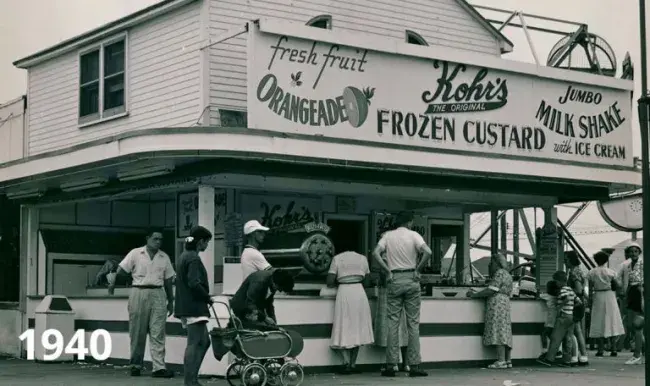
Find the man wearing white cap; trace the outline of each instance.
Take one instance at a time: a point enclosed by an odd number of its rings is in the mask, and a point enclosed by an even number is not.
[[[269,270],[271,266],[259,250],[259,247],[264,240],[266,232],[270,229],[264,226],[257,220],[250,220],[244,224],[244,233],[246,240],[246,244],[242,253],[241,258],[242,274],[243,272],[242,282],[251,274],[258,271]]]

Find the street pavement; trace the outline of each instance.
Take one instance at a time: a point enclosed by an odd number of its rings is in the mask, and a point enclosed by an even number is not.
[[[325,386],[348,385],[353,386],[390,385],[467,386],[500,386],[504,385],[537,386],[588,386],[603,385],[640,386],[644,385],[644,365],[628,366],[623,364],[631,355],[625,353],[616,358],[592,358],[590,366],[583,368],[547,368],[532,366],[514,368],[509,370],[469,369],[430,369],[430,376],[425,378],[409,378],[403,375],[393,378],[383,378],[375,373],[347,376],[341,376],[329,374],[307,375],[303,386]],[[110,386],[134,386],[183,385],[182,379],[179,375],[174,379],[154,379],[147,376],[136,378],[127,375],[126,368],[103,365],[81,364],[46,364],[14,359],[0,359],[0,385],[5,386]],[[203,385],[228,385],[224,379],[202,379]]]

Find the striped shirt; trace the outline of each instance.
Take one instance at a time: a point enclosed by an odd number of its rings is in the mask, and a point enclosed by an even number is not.
[[[557,298],[557,307],[559,311],[563,314],[568,315],[573,315],[573,310],[576,296],[574,292],[571,288],[567,286],[563,286],[560,291],[559,295]]]

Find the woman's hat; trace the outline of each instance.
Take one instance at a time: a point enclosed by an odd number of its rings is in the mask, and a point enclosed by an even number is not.
[[[625,251],[627,251],[632,248],[637,248],[641,253],[642,249],[638,243],[634,241],[630,241],[628,245],[626,246]]]

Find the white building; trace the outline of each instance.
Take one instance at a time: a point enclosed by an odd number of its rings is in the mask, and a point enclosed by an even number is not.
[[[24,329],[33,324],[34,309],[45,294],[66,294],[77,312],[77,328],[109,330],[113,338],[112,360],[128,360],[126,290],[110,298],[92,282],[103,261],[121,256],[141,243],[144,230],[152,225],[165,228],[165,251],[178,255],[190,226],[200,224],[214,230],[215,240],[202,256],[218,296],[232,279],[223,269],[236,269],[237,258],[226,258],[239,250],[241,219],[258,218],[273,227],[302,225],[306,220],[326,221],[335,246],[353,237],[360,252],[369,254],[392,214],[405,209],[418,211],[418,227],[442,259],[444,246],[457,241],[457,283],[466,279],[469,214],[481,211],[534,206],[546,208],[551,222],[556,203],[599,199],[640,184],[632,159],[631,82],[501,60],[501,53],[512,51],[512,44],[463,0],[415,0],[407,2],[327,1],[168,0],[15,62],[28,71],[26,149],[20,160],[0,164],[0,189],[22,204],[21,242],[24,267]],[[492,355],[481,346],[482,302],[438,298],[466,292],[463,287],[442,288],[424,301],[422,315],[422,353],[424,362],[481,361]],[[280,322],[302,333],[307,342],[300,360],[308,367],[323,367],[337,363],[328,346],[333,299],[299,294],[276,300]],[[514,359],[531,359],[538,354],[541,308],[536,302],[513,302]],[[168,319],[167,361],[182,364],[183,331],[176,319]],[[558,102],[572,87],[597,98],[599,103]],[[547,245],[543,276],[557,268],[557,250]],[[382,351],[370,348],[361,352],[360,363],[382,363]],[[203,373],[224,374],[226,364],[207,357]],[[434,260],[432,280],[440,276]]]

